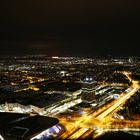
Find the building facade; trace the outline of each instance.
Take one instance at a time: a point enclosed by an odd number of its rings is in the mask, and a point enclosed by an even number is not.
[[[82,86],[82,96],[81,97],[83,102],[90,103],[97,101],[95,99],[95,91],[96,81],[94,81],[92,77],[88,77],[84,78],[84,79],[81,84]]]

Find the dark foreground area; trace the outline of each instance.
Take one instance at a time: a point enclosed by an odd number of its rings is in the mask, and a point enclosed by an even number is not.
[[[97,140],[139,140],[140,138],[140,136],[137,136],[130,134],[122,132],[115,132],[113,133],[107,133],[104,135],[96,139]]]

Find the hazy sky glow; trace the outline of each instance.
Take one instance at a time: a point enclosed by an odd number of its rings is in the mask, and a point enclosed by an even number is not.
[[[52,55],[62,55],[93,56],[95,55],[100,56],[104,55],[105,56],[109,54],[114,55],[119,55],[124,56],[130,55],[139,56],[139,49],[140,43],[139,38],[140,12],[139,7],[140,3],[139,1],[117,0],[101,0],[103,1],[95,0],[40,0],[29,0],[25,1],[13,0],[7,2],[5,1],[1,2],[0,23],[0,54],[16,54],[20,55],[29,54],[38,54],[40,53]]]

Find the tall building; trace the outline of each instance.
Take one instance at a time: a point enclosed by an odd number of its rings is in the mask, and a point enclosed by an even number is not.
[[[95,82],[92,77],[88,77],[84,78],[84,80],[82,82],[82,98],[83,102],[90,103],[94,102],[95,100],[95,87],[97,83],[96,84],[96,80]]]

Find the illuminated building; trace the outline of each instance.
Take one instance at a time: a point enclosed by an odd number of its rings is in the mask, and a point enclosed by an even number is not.
[[[78,97],[79,94],[81,94],[81,90],[71,93],[63,94],[59,93],[41,94],[36,95],[38,96],[33,95],[29,97],[30,96],[25,96],[22,98],[18,99],[14,98],[14,100],[10,100],[0,105],[0,111],[9,112],[27,113],[34,113],[42,115],[45,114],[49,115],[56,114],[62,112],[68,108],[69,108],[81,102],[81,98]]]
[[[96,81],[94,81],[92,77],[88,77],[84,78],[84,80],[82,82],[82,100],[83,102],[92,103],[94,100],[95,102],[95,91]]]

